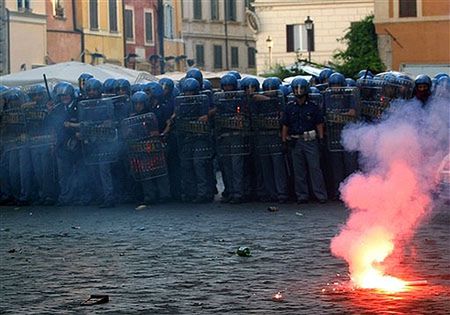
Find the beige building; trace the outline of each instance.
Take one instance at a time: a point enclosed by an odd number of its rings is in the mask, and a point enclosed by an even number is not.
[[[46,1],[5,0],[5,4],[7,19],[8,34],[7,38],[9,51],[8,53],[9,57],[8,72],[12,73],[24,70],[29,70],[36,66],[46,65],[47,36]]]
[[[236,0],[184,0],[182,9],[183,29],[182,33],[185,44],[185,52],[189,61],[193,62],[195,66],[207,71],[236,70],[247,73],[254,73],[256,69],[255,56],[255,37],[247,22],[246,6],[252,1]]]
[[[258,73],[265,71],[277,64],[286,65],[293,64],[299,58],[308,59],[307,44],[307,35],[304,21],[309,17],[314,22],[314,50],[311,54],[311,61],[316,63],[327,64],[336,50],[345,48],[343,44],[336,40],[342,38],[351,23],[360,20],[374,12],[374,0],[269,0],[255,0],[254,4],[258,31],[256,44],[257,54],[257,67]],[[270,36],[272,48],[270,54],[267,40]]]

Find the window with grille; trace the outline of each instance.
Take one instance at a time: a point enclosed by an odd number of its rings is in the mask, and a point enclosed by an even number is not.
[[[286,42],[287,52],[306,51],[307,51],[307,33],[304,24],[297,24],[293,25],[286,25]]]
[[[256,66],[256,51],[254,47],[248,47],[248,68],[255,68]]]
[[[234,68],[238,68],[239,66],[239,48],[237,47],[231,47],[231,66]]]
[[[204,46],[202,45],[196,45],[196,65],[200,67],[203,67],[204,65]]]
[[[201,20],[202,18],[202,5],[201,1],[203,0],[193,0],[194,18],[195,19]]]
[[[131,41],[135,40],[134,39],[133,18],[133,11],[129,9],[125,9],[124,19],[125,27],[125,34],[126,40]]]
[[[144,17],[145,15],[145,42],[148,43],[153,44],[154,39],[153,32],[154,27],[153,24],[153,12],[148,11],[150,12],[145,12]]]
[[[118,31],[117,20],[117,0],[109,0],[109,20],[110,32],[116,32]]]
[[[89,15],[90,25],[90,29],[94,30],[98,30],[99,29],[98,20],[98,1],[96,0],[89,0]]]
[[[399,17],[416,17],[417,15],[417,5],[416,0],[399,0]]]
[[[222,69],[223,65],[222,60],[222,46],[218,45],[214,45],[213,48],[214,64],[214,68],[217,69]]]

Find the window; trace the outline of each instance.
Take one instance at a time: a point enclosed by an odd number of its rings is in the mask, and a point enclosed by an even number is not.
[[[214,57],[214,68],[217,69],[222,69],[223,65],[222,60],[222,46],[218,45],[214,45],[213,47]]]
[[[64,18],[64,1],[62,0],[54,0],[52,1],[53,7],[53,15],[56,17],[60,18]]]
[[[236,1],[234,0],[225,0],[226,14],[226,19],[230,21],[236,21]]]
[[[17,0],[17,3],[18,11],[22,11],[27,10],[25,11],[30,11],[30,1],[28,0]]]
[[[125,22],[124,20],[125,26],[125,36],[127,41],[134,41],[134,29],[133,14],[133,10],[127,9],[125,9],[125,16],[124,14]]]
[[[196,65],[202,67],[204,66],[204,46],[202,45],[196,45]]]
[[[170,38],[172,39],[174,35],[173,34],[173,8],[171,5],[167,4],[164,8],[164,35],[166,38]]]
[[[305,26],[302,24],[298,24],[294,25],[286,25],[286,38],[287,52],[294,52],[299,50],[302,51],[306,51],[307,49],[307,34]]]
[[[211,20],[219,20],[219,0],[211,0]]]
[[[93,30],[97,30],[99,29],[98,20],[98,4],[97,0],[89,0],[89,11],[90,25],[90,29]]]
[[[231,66],[234,68],[238,68],[239,66],[239,48],[237,47],[231,47]]]
[[[202,5],[201,1],[203,0],[193,0],[194,18],[195,19],[201,20],[202,18]]]
[[[117,0],[109,0],[109,20],[110,32],[116,32],[118,31],[117,22]]]
[[[256,51],[254,47],[248,47],[248,68],[255,68],[256,66]]]
[[[153,32],[154,27],[153,24],[153,12],[151,11],[147,11],[144,13],[145,19],[145,42],[148,44],[153,44],[154,39]]]
[[[416,0],[399,0],[399,17],[416,17],[417,15],[417,5]]]

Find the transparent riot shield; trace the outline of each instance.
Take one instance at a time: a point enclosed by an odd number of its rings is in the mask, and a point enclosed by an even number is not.
[[[154,113],[148,113],[124,119],[121,126],[123,136],[127,145],[127,152],[131,173],[136,181],[144,181],[163,176],[167,174],[167,165],[165,157],[165,147],[159,135],[158,128],[158,122]]]
[[[209,105],[209,99],[207,95],[194,95],[192,96],[178,96],[175,100],[175,130],[181,159],[210,159],[213,155],[213,146],[211,128],[209,122],[202,118],[208,115]]]
[[[275,93],[273,91],[260,94],[263,96],[256,101],[252,110],[252,125],[254,133],[254,141],[257,154],[261,156],[277,154],[282,154],[281,126],[280,123],[281,115],[284,108],[284,97],[282,93],[278,91]]]
[[[383,95],[383,84],[384,84],[382,80],[364,79],[359,79],[357,82],[357,87],[359,88],[361,109],[361,114],[365,119],[369,121],[380,118],[385,109],[388,107],[389,103],[385,102]]]
[[[308,101],[314,104],[319,108],[321,113],[324,114],[324,112],[323,95],[320,93],[309,93],[308,96]]]
[[[395,99],[408,99],[412,97],[414,87],[414,83],[412,79],[406,77],[402,78],[403,77],[397,77],[393,78],[389,77],[383,81],[383,85],[382,94],[386,101],[388,103]]]
[[[83,100],[78,103],[80,122],[80,132],[83,156],[87,165],[115,162],[118,158],[118,153],[120,149],[120,145],[118,135],[118,124],[115,119],[114,110],[114,104],[110,98],[104,99]]]
[[[54,146],[56,143],[56,137],[51,126],[47,126],[47,118],[48,112],[46,108],[33,106],[28,107],[24,108],[23,112],[26,122],[26,126],[27,142],[30,147],[33,148],[49,146]]]
[[[121,95],[119,96],[114,96],[106,98],[103,99],[105,100],[109,100],[113,103],[114,111],[114,119],[117,121],[121,121],[126,118],[129,117],[132,108],[131,103],[129,96],[125,95]]]
[[[7,109],[3,111],[0,123],[0,130],[1,150],[4,152],[20,148],[21,147],[26,144],[26,121],[25,116],[21,108],[17,107],[18,108]]]
[[[344,151],[341,141],[341,134],[344,127],[347,123],[356,121],[356,117],[347,114],[350,109],[355,109],[356,113],[358,112],[358,104],[359,100],[357,88],[353,87],[352,88],[346,87],[348,88],[329,88],[324,93],[324,97],[326,126],[327,146],[329,151]]]
[[[250,155],[250,112],[246,100],[244,91],[232,91],[230,92],[218,92],[214,94],[214,103],[217,109],[214,120],[214,134],[216,142],[216,151],[219,156],[227,156]]]

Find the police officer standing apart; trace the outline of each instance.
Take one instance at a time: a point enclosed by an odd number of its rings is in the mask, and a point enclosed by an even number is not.
[[[308,101],[308,92],[309,84],[305,79],[297,78],[292,81],[291,86],[296,99],[291,101],[287,105],[283,114],[282,121],[282,140],[285,146],[290,143],[294,169],[295,181],[295,191],[298,203],[307,203],[309,198],[308,182],[306,176],[309,172],[313,193],[320,203],[324,203],[328,200],[322,172],[320,166],[319,145],[319,141],[323,141],[323,118],[318,107],[314,104]]]

